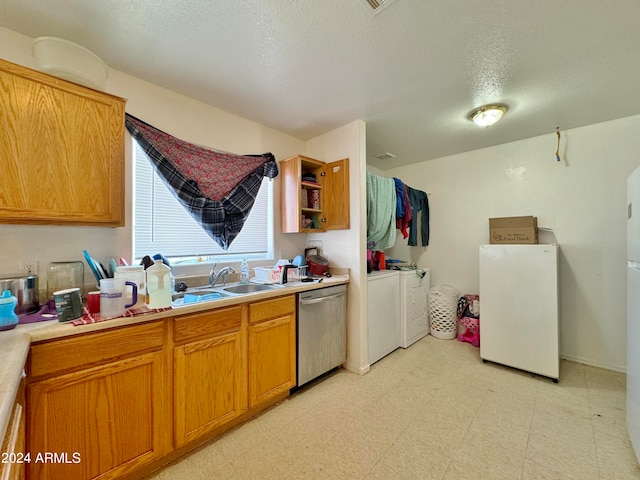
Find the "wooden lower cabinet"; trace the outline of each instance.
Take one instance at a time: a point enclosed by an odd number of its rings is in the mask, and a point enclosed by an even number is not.
[[[27,365],[27,448],[32,460],[26,467],[26,479],[42,480],[129,479],[145,478],[163,465],[284,398],[295,385],[296,371],[296,347],[295,294],[272,299],[217,308],[212,310],[32,344]]]
[[[27,466],[27,478],[36,480],[83,479],[119,479],[165,455],[167,443],[165,433],[172,420],[168,417],[165,378],[166,362],[163,347],[164,322],[155,322],[32,345],[29,361],[30,374],[35,375],[27,389],[27,434],[30,462]],[[53,364],[64,370],[48,372],[48,368]]]
[[[161,432],[163,421],[163,411],[159,401],[162,397],[162,374],[163,360],[161,351],[142,355],[34,383],[30,390],[30,442],[31,462],[29,466],[30,479],[64,479],[120,478],[124,474],[163,455]],[[36,461],[38,455],[42,455],[57,454],[57,458],[44,458],[42,462]]]
[[[249,327],[249,406],[254,407],[264,403],[294,387],[296,383],[296,348],[295,295],[250,304]]]
[[[184,316],[176,319],[174,336],[177,342],[185,341],[184,345],[179,345],[174,348],[174,418],[175,446],[180,447],[209,433],[235,418],[247,409],[246,394],[246,364],[241,329],[242,307],[232,307],[207,313]]]

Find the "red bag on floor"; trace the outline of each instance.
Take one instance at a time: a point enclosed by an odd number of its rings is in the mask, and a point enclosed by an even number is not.
[[[479,316],[479,295],[465,295],[458,300],[457,314],[459,322],[465,327],[465,331],[457,337],[459,341],[471,343],[474,347],[479,347],[480,343],[480,336],[479,325],[480,321]]]

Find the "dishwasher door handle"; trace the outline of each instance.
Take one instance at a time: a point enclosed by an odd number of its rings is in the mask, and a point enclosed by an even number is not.
[[[343,292],[340,293],[334,295],[326,296],[325,296],[317,298],[310,300],[300,300],[300,305],[308,305],[315,304],[339,298],[347,295]]]

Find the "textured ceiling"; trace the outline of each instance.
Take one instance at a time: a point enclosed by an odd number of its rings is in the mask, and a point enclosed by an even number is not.
[[[397,0],[377,15],[370,15],[362,0],[121,0],[99,1],[65,0],[2,0],[0,25],[32,37],[48,35],[66,38],[92,50],[112,67],[305,140],[359,118],[366,122],[368,163],[383,169],[544,134],[640,113],[640,0]],[[511,107],[501,122],[483,130],[465,119],[470,109],[489,102],[504,102]],[[381,161],[370,158],[382,152],[392,152],[397,158]]]

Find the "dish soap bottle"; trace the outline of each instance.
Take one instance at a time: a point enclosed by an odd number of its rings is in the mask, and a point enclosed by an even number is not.
[[[240,282],[243,284],[249,283],[250,278],[249,275],[249,268],[248,264],[247,259],[243,259],[241,263],[241,278]]]
[[[153,265],[146,270],[147,302],[147,308],[154,309],[167,308],[171,306],[171,288],[170,275],[171,269],[160,260],[155,260]]]
[[[17,325],[19,320],[15,312],[15,308],[17,305],[17,298],[13,296],[10,290],[4,290],[0,298],[0,331],[13,329]]]

